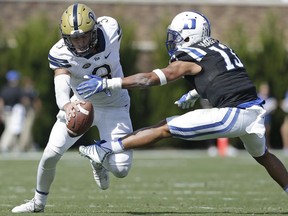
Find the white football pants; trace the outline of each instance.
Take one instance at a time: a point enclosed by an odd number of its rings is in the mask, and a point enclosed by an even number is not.
[[[255,105],[247,109],[231,108],[215,108],[194,110],[180,116],[174,116],[166,119],[171,133],[173,137],[188,140],[203,140],[220,138],[225,137],[230,138],[239,137],[243,143],[247,151],[254,157],[258,157],[264,154],[266,149],[265,138],[265,132],[264,119],[265,111],[261,106]]]

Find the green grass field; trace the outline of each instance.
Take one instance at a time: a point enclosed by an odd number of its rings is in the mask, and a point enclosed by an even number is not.
[[[118,179],[111,175],[111,187],[106,191],[100,191],[94,182],[88,160],[82,157],[75,151],[68,152],[59,163],[55,180],[52,187],[44,215],[66,216],[71,215],[83,216],[102,215],[106,216],[139,215],[154,215],[158,216],[171,215],[220,215],[281,215],[288,214],[287,203],[287,196],[281,189],[268,175],[264,169],[259,165],[244,151],[239,153],[237,157],[208,157],[206,151],[186,150],[182,151],[160,150],[155,151],[137,150],[134,154],[134,162],[130,173],[125,179]],[[30,153],[19,155],[0,155],[0,177],[1,181],[0,188],[0,216],[16,215],[9,212],[14,206],[20,204],[26,199],[31,199],[34,193],[37,165],[42,153]],[[286,166],[288,165],[288,156],[286,159],[280,150],[273,152],[282,159]]]

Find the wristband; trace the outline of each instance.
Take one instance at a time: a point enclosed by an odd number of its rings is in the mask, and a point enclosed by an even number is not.
[[[56,102],[60,110],[63,110],[64,105],[70,102],[70,85],[69,87],[70,80],[70,76],[66,74],[62,74],[55,76],[54,79],[55,94]]]
[[[165,75],[162,70],[158,69],[153,70],[153,72],[159,77],[160,83],[161,86],[167,84],[167,80]]]
[[[106,82],[107,80],[107,88],[113,90],[117,90],[122,88],[122,78],[118,77],[120,78],[116,77],[118,78],[107,79]]]

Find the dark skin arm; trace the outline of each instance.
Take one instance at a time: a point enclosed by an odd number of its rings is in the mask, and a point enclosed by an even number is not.
[[[159,123],[152,126],[146,127],[133,132],[121,138],[122,142],[123,145],[125,149],[132,149],[154,144],[160,140],[162,139],[171,137],[171,134],[168,127],[166,120],[164,120],[160,122]]]
[[[166,67],[161,69],[165,76],[167,80],[167,82],[170,82],[178,79],[184,76],[185,75],[195,75],[201,72],[202,68],[198,65],[194,63],[190,62],[179,61],[175,61],[170,64]],[[122,78],[122,88],[125,89],[142,88],[146,88],[152,86],[160,85],[160,80],[158,76],[153,72],[149,72],[147,73],[137,73],[137,74]]]

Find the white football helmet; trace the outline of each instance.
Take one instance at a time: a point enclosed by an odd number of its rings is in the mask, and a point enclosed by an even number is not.
[[[197,12],[188,11],[177,14],[174,18],[171,23],[168,27],[167,34],[166,45],[169,55],[172,56],[176,49],[183,47],[187,47],[191,45],[201,41],[210,36],[210,23],[208,19],[203,15]]]

